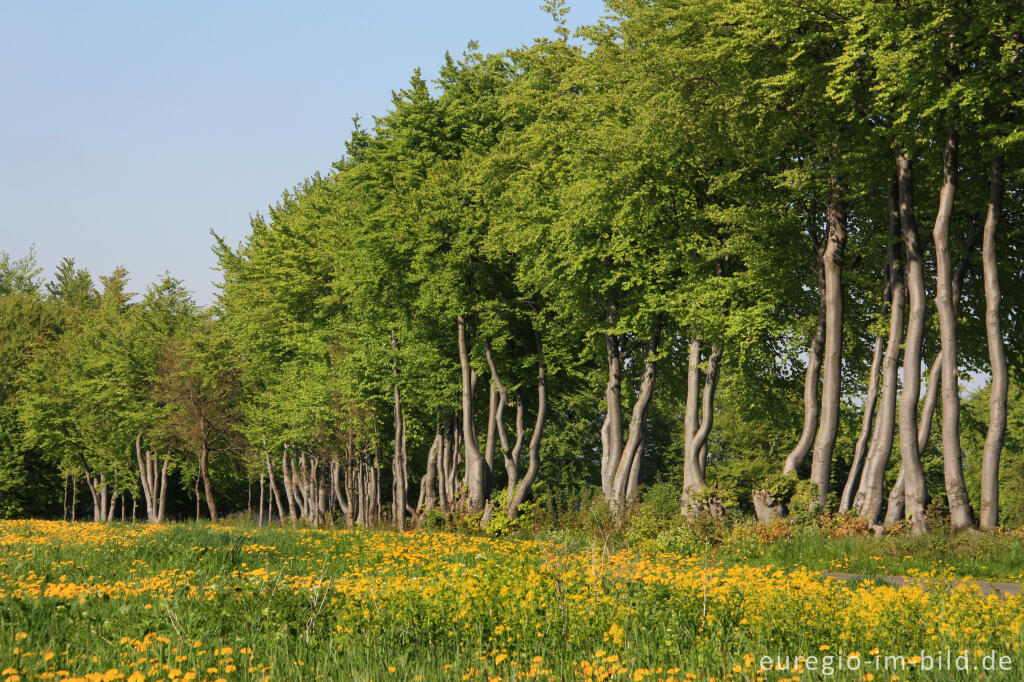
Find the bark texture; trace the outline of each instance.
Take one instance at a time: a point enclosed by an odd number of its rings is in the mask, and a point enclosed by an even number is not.
[[[1003,182],[1003,158],[997,155],[991,161],[990,197],[984,227],[983,248],[983,271],[986,307],[986,332],[991,374],[989,421],[982,459],[980,526],[984,531],[996,528],[999,522],[999,462],[1005,436],[1007,413],[1008,372],[1000,316],[1000,305],[1001,295],[998,278],[996,237],[1002,208]]]
[[[958,368],[958,327],[953,299],[953,274],[949,234],[958,181],[958,134],[954,127],[950,125],[943,154],[943,179],[933,231],[937,266],[936,305],[939,319],[943,374],[942,391],[943,418],[942,429],[944,475],[951,527],[955,531],[974,527],[974,518],[963,474],[959,425],[960,415]]]
[[[824,507],[827,503],[829,488],[832,456],[838,431],[841,388],[843,317],[843,296],[842,271],[847,232],[847,216],[845,202],[840,198],[841,190],[833,179],[833,197],[828,206],[829,235],[823,261],[825,281],[826,317],[826,334],[822,365],[822,383],[821,416],[815,438],[812,457],[811,479],[818,487],[818,504]]]
[[[901,153],[897,157],[899,185],[901,229],[906,253],[906,274],[909,306],[903,369],[903,388],[899,408],[900,432],[900,449],[904,474],[905,510],[915,533],[927,532],[925,509],[927,495],[917,438],[917,410],[920,393],[921,353],[926,313],[926,296],[924,284],[923,262],[913,205],[913,180],[910,160]]]

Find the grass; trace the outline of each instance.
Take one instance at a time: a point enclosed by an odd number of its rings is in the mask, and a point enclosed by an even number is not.
[[[175,524],[164,527],[19,521],[0,523],[0,680],[55,679],[293,680],[608,679],[789,679],[794,670],[758,672],[760,655],[856,656],[867,663],[880,656],[967,650],[973,666],[991,651],[1012,657],[1014,668],[987,679],[1020,679],[1024,606],[1019,599],[986,599],[969,587],[949,590],[848,584],[821,578],[816,571],[840,557],[892,545],[885,553],[903,561],[850,560],[843,570],[911,568],[903,551],[938,557],[940,540],[848,538],[823,543],[806,532],[766,546],[749,542],[745,554],[725,543],[711,557],[622,549],[607,535],[597,542],[567,528],[559,532],[563,542],[418,532],[308,530]],[[964,536],[949,561],[964,569],[1015,567],[1020,558],[997,559],[1007,547]],[[827,676],[804,665],[799,679],[864,679],[861,671]],[[896,674],[928,679],[919,662]],[[975,672],[943,674],[942,679],[977,679]],[[785,570],[802,564],[814,570]]]

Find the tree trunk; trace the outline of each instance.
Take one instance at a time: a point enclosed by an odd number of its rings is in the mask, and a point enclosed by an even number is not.
[[[917,437],[917,412],[920,393],[921,353],[926,313],[926,297],[924,283],[923,262],[914,210],[913,180],[911,162],[901,152],[897,157],[899,185],[901,229],[906,252],[906,274],[909,306],[903,369],[903,388],[899,407],[901,460],[904,474],[905,510],[915,533],[927,532],[925,512],[927,494]]]
[[[862,478],[855,497],[849,503],[861,516],[873,525],[878,520],[884,489],[884,474],[891,455],[895,433],[897,402],[899,391],[899,363],[903,334],[906,292],[905,280],[898,243],[901,227],[899,211],[899,186],[897,178],[889,186],[889,228],[890,244],[887,249],[887,267],[888,279],[886,296],[889,306],[889,334],[883,362],[883,390],[872,446],[865,460]],[[849,499],[844,491],[844,500]]]
[[[214,498],[214,493],[208,465],[209,453],[208,448],[204,442],[201,449],[199,465],[200,473],[202,479],[206,501],[211,520],[214,524],[220,520]]]
[[[282,455],[282,473],[283,485],[288,508],[288,517],[293,523],[297,520],[296,507],[296,502],[290,464],[288,456],[288,445],[284,443]]]
[[[759,523],[766,524],[783,517],[783,508],[780,502],[773,497],[770,493],[764,490],[755,490],[753,493],[753,500],[755,511],[755,515]]]
[[[701,423],[685,446],[684,477],[684,487],[681,499],[681,514],[686,515],[695,515],[705,512],[711,512],[717,516],[722,514],[695,499],[705,488],[705,478],[704,459],[701,454],[704,450],[713,424],[714,396],[717,388],[722,351],[721,345],[714,345],[708,359],[708,367],[704,385]],[[692,363],[694,346],[690,346],[690,360]],[[692,383],[692,373],[689,378]],[[689,409],[689,394],[687,400]]]
[[[525,407],[521,390],[516,391],[516,416],[515,425],[516,439],[510,450],[506,450],[504,457],[507,476],[507,499],[512,500],[519,478],[519,459],[525,440]]]
[[[539,451],[547,414],[547,401],[546,370],[540,333],[535,333],[535,338],[538,354],[538,383],[537,387],[538,399],[537,416],[528,451],[528,463],[526,471],[509,498],[507,513],[509,519],[515,519],[519,513],[519,508],[529,493],[538,475],[540,463]],[[517,408],[517,428],[521,422],[522,408],[522,400],[519,398]],[[521,446],[522,435],[517,435],[517,444]]]
[[[141,486],[144,496],[147,512],[147,517],[150,523],[156,523],[156,513],[154,495],[152,488],[151,468],[149,458],[149,453],[147,449],[146,460],[143,459],[141,446],[142,438],[142,433],[137,435],[135,443],[135,449],[137,462],[139,467]]]
[[[257,527],[263,527],[264,525],[265,487],[265,475],[261,473],[259,480],[259,493],[258,504]]]
[[[840,500],[838,512],[842,514],[850,510],[853,505],[855,493],[859,485],[868,451],[868,447],[872,442],[873,423],[879,392],[881,367],[885,346],[883,336],[877,335],[874,341],[873,359],[870,369],[868,391],[864,401],[860,433],[856,442],[850,471]]]
[[[703,488],[703,479],[701,475],[700,458],[700,452],[691,451],[698,428],[700,401],[699,391],[700,387],[701,342],[694,336],[689,345],[688,357],[687,388],[684,421],[684,459],[683,482],[683,498],[687,497],[685,492],[699,482],[699,486]]]
[[[277,507],[280,521],[283,523],[285,519],[285,515],[280,493],[276,482],[269,450],[265,449],[265,457],[267,469],[267,474],[271,497]],[[264,441],[264,446],[266,449],[266,444]]]
[[[645,352],[645,360],[642,371],[640,389],[632,410],[629,426],[628,437],[617,460],[617,466],[612,484],[611,506],[616,513],[621,512],[627,502],[627,489],[635,458],[643,456],[640,450],[643,439],[648,408],[653,395],[655,379],[655,365],[654,358],[661,335],[656,331],[648,342]]]
[[[442,444],[442,428],[439,422],[435,430],[435,437],[428,451],[426,470],[420,483],[419,497],[415,512],[420,524],[424,514],[437,507],[437,497],[438,465]]]
[[[462,374],[462,427],[466,453],[467,510],[471,513],[482,513],[488,497],[486,463],[480,451],[475,428],[473,402],[473,390],[475,383],[475,372],[470,364],[466,324],[465,318],[460,315],[457,320],[459,358]]]
[[[822,368],[822,384],[821,415],[813,449],[811,479],[819,488],[817,503],[823,507],[827,505],[830,480],[831,461],[838,432],[841,391],[842,352],[843,340],[843,301],[842,270],[847,231],[846,203],[841,199],[837,181],[832,179],[834,197],[828,205],[828,243],[825,250],[824,259],[826,310],[826,334]]]
[[[606,338],[607,379],[606,388],[606,413],[601,432],[602,448],[601,470],[602,488],[606,499],[611,501],[613,497],[613,485],[615,476],[623,450],[623,435],[621,389],[622,360],[619,336],[608,334]]]
[[[394,449],[392,467],[393,488],[392,493],[392,507],[395,526],[400,531],[405,529],[405,510],[408,494],[407,490],[408,482],[406,470],[407,454],[405,439],[406,430],[398,379],[399,372],[397,358],[393,359],[393,369],[394,435]],[[397,354],[398,347],[396,334],[392,331],[391,340],[392,351]]]
[[[933,232],[936,254],[937,277],[936,290],[936,306],[938,311],[943,369],[942,396],[943,413],[942,428],[944,474],[952,531],[975,527],[974,518],[963,475],[959,426],[960,414],[958,368],[958,338],[956,313],[953,301],[953,273],[950,252],[949,232],[958,180],[958,134],[952,124],[949,128],[943,156],[943,180]]]
[[[824,253],[819,249],[818,254],[819,311],[814,335],[808,349],[808,361],[805,376],[803,401],[804,405],[804,417],[802,430],[799,440],[787,457],[783,470],[784,475],[795,472],[801,465],[811,450],[819,416],[818,385],[826,334],[827,314],[825,277],[823,262]]]
[[[941,350],[933,360],[928,373],[929,381],[921,409],[917,430],[918,455],[922,457],[928,445],[941,385],[942,369]],[[905,490],[903,465],[901,461],[898,477],[889,496],[884,524],[888,528],[903,519],[905,510]],[[969,263],[969,255],[976,248],[982,237],[983,230],[976,230],[965,243],[965,253],[959,260],[955,273],[953,285],[953,295],[954,307],[958,312],[963,280]]]
[[[1007,411],[1008,370],[1001,327],[1000,310],[1001,294],[998,281],[996,236],[1001,213],[1003,188],[1003,158],[996,154],[991,161],[991,183],[990,198],[984,227],[983,256],[983,268],[986,310],[986,332],[992,379],[990,388],[989,423],[983,452],[982,465],[980,527],[984,530],[994,530],[999,524],[999,462],[1005,436]]]

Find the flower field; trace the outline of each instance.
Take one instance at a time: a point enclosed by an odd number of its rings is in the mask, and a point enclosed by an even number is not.
[[[445,534],[266,529],[181,525],[163,526],[16,521],[0,523],[0,680],[60,679],[271,680],[613,679],[620,680],[943,679],[1022,679],[1024,607],[1018,597],[985,597],[973,586],[894,587],[836,582],[810,571],[782,571],[770,566],[712,566],[700,557],[626,552],[572,551],[553,543]],[[931,654],[967,663],[969,670],[936,672]],[[902,655],[904,666],[882,669],[879,662]],[[762,656],[769,656],[785,670],[762,670]],[[986,671],[985,663],[1003,656],[1004,670]],[[816,660],[793,662],[794,656],[814,656]]]

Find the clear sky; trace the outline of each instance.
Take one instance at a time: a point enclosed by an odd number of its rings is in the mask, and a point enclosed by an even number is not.
[[[415,66],[432,79],[447,50],[458,55],[472,39],[485,51],[500,51],[552,33],[552,20],[538,8],[539,0],[396,0],[313,2],[53,2],[46,0],[0,0],[0,250],[21,257],[33,244],[48,277],[61,257],[70,256],[97,276],[123,264],[132,274],[131,290],[138,292],[166,271],[184,280],[201,304],[211,303],[214,295],[210,229],[237,243],[249,230],[249,216],[277,201],[283,189],[339,159],[356,113],[367,119],[386,110],[392,90],[404,87]],[[570,26],[594,22],[602,13],[602,0],[571,0]]]

